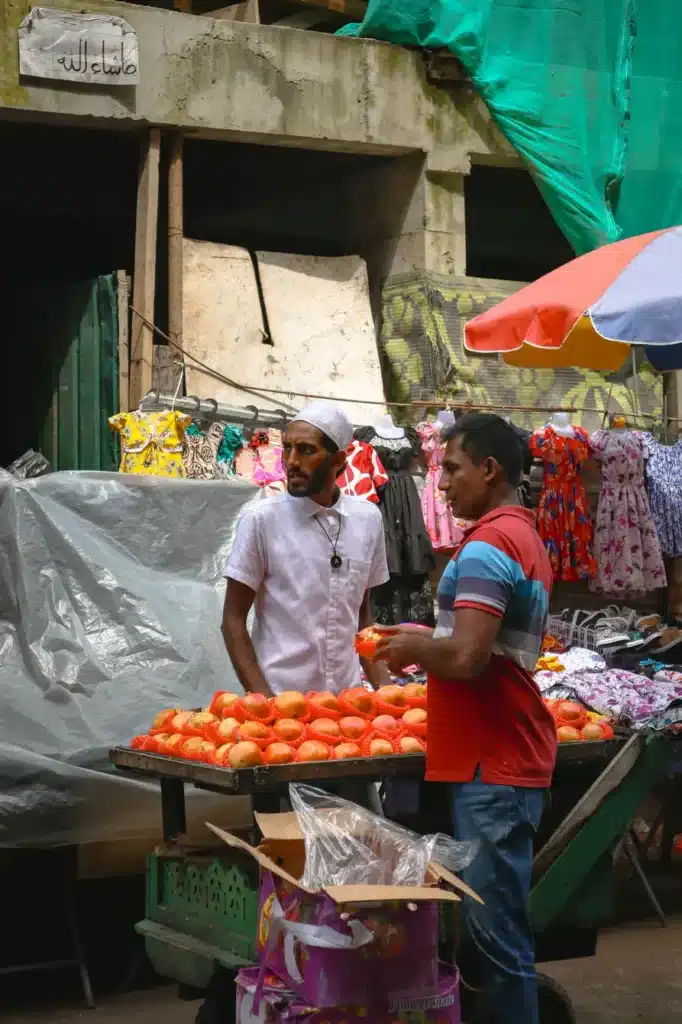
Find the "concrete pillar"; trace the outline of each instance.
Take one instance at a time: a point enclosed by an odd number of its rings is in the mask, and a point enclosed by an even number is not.
[[[396,239],[386,277],[391,278],[405,274],[433,273],[450,277],[463,277],[466,272],[466,250],[464,192],[465,174],[431,171],[424,167],[414,190],[400,236]]]

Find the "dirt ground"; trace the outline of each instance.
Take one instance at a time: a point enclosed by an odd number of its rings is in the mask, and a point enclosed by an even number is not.
[[[682,1018],[682,916],[670,920],[665,930],[655,923],[624,926],[602,935],[595,959],[569,962],[541,968],[552,975],[570,992],[577,1014],[578,1024],[614,1024],[639,1021],[650,1024],[677,1024]],[[102,1001],[95,1012],[71,1007],[16,1011],[2,1017],[4,1024],[168,1024],[193,1024],[197,1009],[197,1003],[181,1003],[176,997],[174,987],[168,986]]]

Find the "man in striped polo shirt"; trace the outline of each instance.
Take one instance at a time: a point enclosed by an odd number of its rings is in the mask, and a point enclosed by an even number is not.
[[[522,453],[515,431],[499,416],[471,412],[444,431],[446,447],[440,484],[456,516],[474,522],[444,573],[438,589],[439,625],[431,636],[398,626],[379,645],[378,656],[396,670],[417,662],[428,672],[428,725],[427,780],[451,783],[455,837],[479,842],[478,856],[461,875],[484,899],[483,907],[468,900],[464,912],[467,936],[476,955],[484,988],[477,1019],[486,1024],[538,1024],[534,945],[526,907],[531,883],[533,843],[556,758],[556,728],[531,675],[539,654],[546,623],[552,579],[550,562],[535,527],[534,513],[519,506],[517,492],[522,468]]]

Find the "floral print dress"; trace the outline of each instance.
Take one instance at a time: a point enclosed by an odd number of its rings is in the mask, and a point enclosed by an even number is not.
[[[117,413],[108,420],[110,428],[120,434],[122,449],[120,472],[131,474],[184,478],[183,451],[183,440],[185,432],[191,421],[191,417],[176,410],[145,413],[138,411]]]
[[[663,554],[668,557],[682,557],[682,440],[670,446],[660,443],[649,432],[642,435],[648,455],[647,466],[648,490],[652,516]]]
[[[421,495],[421,502],[424,519],[434,550],[439,551],[454,550],[459,544],[468,525],[462,520],[455,519],[451,509],[438,487],[445,447],[441,440],[441,425],[437,422],[421,422],[416,428],[427,463],[427,476]]]
[[[595,554],[597,561],[597,574],[591,585],[592,589],[620,597],[627,595],[635,596],[660,587],[665,587],[667,582],[660,544],[652,518],[644,480],[645,461],[648,454],[646,443],[642,435],[628,431],[611,431],[601,430],[592,435],[590,442],[593,454],[601,462],[601,485],[595,533]]]
[[[565,436],[558,433],[550,424],[532,433],[530,441],[531,455],[544,462],[544,480],[538,508],[538,530],[548,552],[555,580],[576,581],[592,579],[597,571],[592,549],[593,531],[582,474],[583,463],[590,457],[589,436],[583,427],[574,427],[574,436]]]

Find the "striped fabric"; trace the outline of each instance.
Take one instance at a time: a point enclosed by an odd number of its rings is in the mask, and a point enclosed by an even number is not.
[[[456,635],[458,609],[477,609],[501,619],[496,645],[489,665],[477,678],[448,680],[428,676],[428,704],[427,779],[432,781],[469,782],[479,770],[484,783],[526,787],[548,787],[556,754],[556,731],[532,676],[541,648],[548,611],[552,574],[548,556],[536,530],[534,513],[521,507],[505,506],[482,517],[467,534],[441,579],[438,592],[439,616],[436,636]]]
[[[445,570],[438,591],[439,616],[437,636],[449,635],[454,627],[457,608],[472,608],[486,611],[502,619],[497,646],[494,652],[510,659],[528,672],[533,672],[541,647],[548,613],[551,576],[543,547],[534,529],[529,532],[528,525],[534,526],[534,512],[520,508],[506,507],[484,516],[466,536],[458,553]]]

